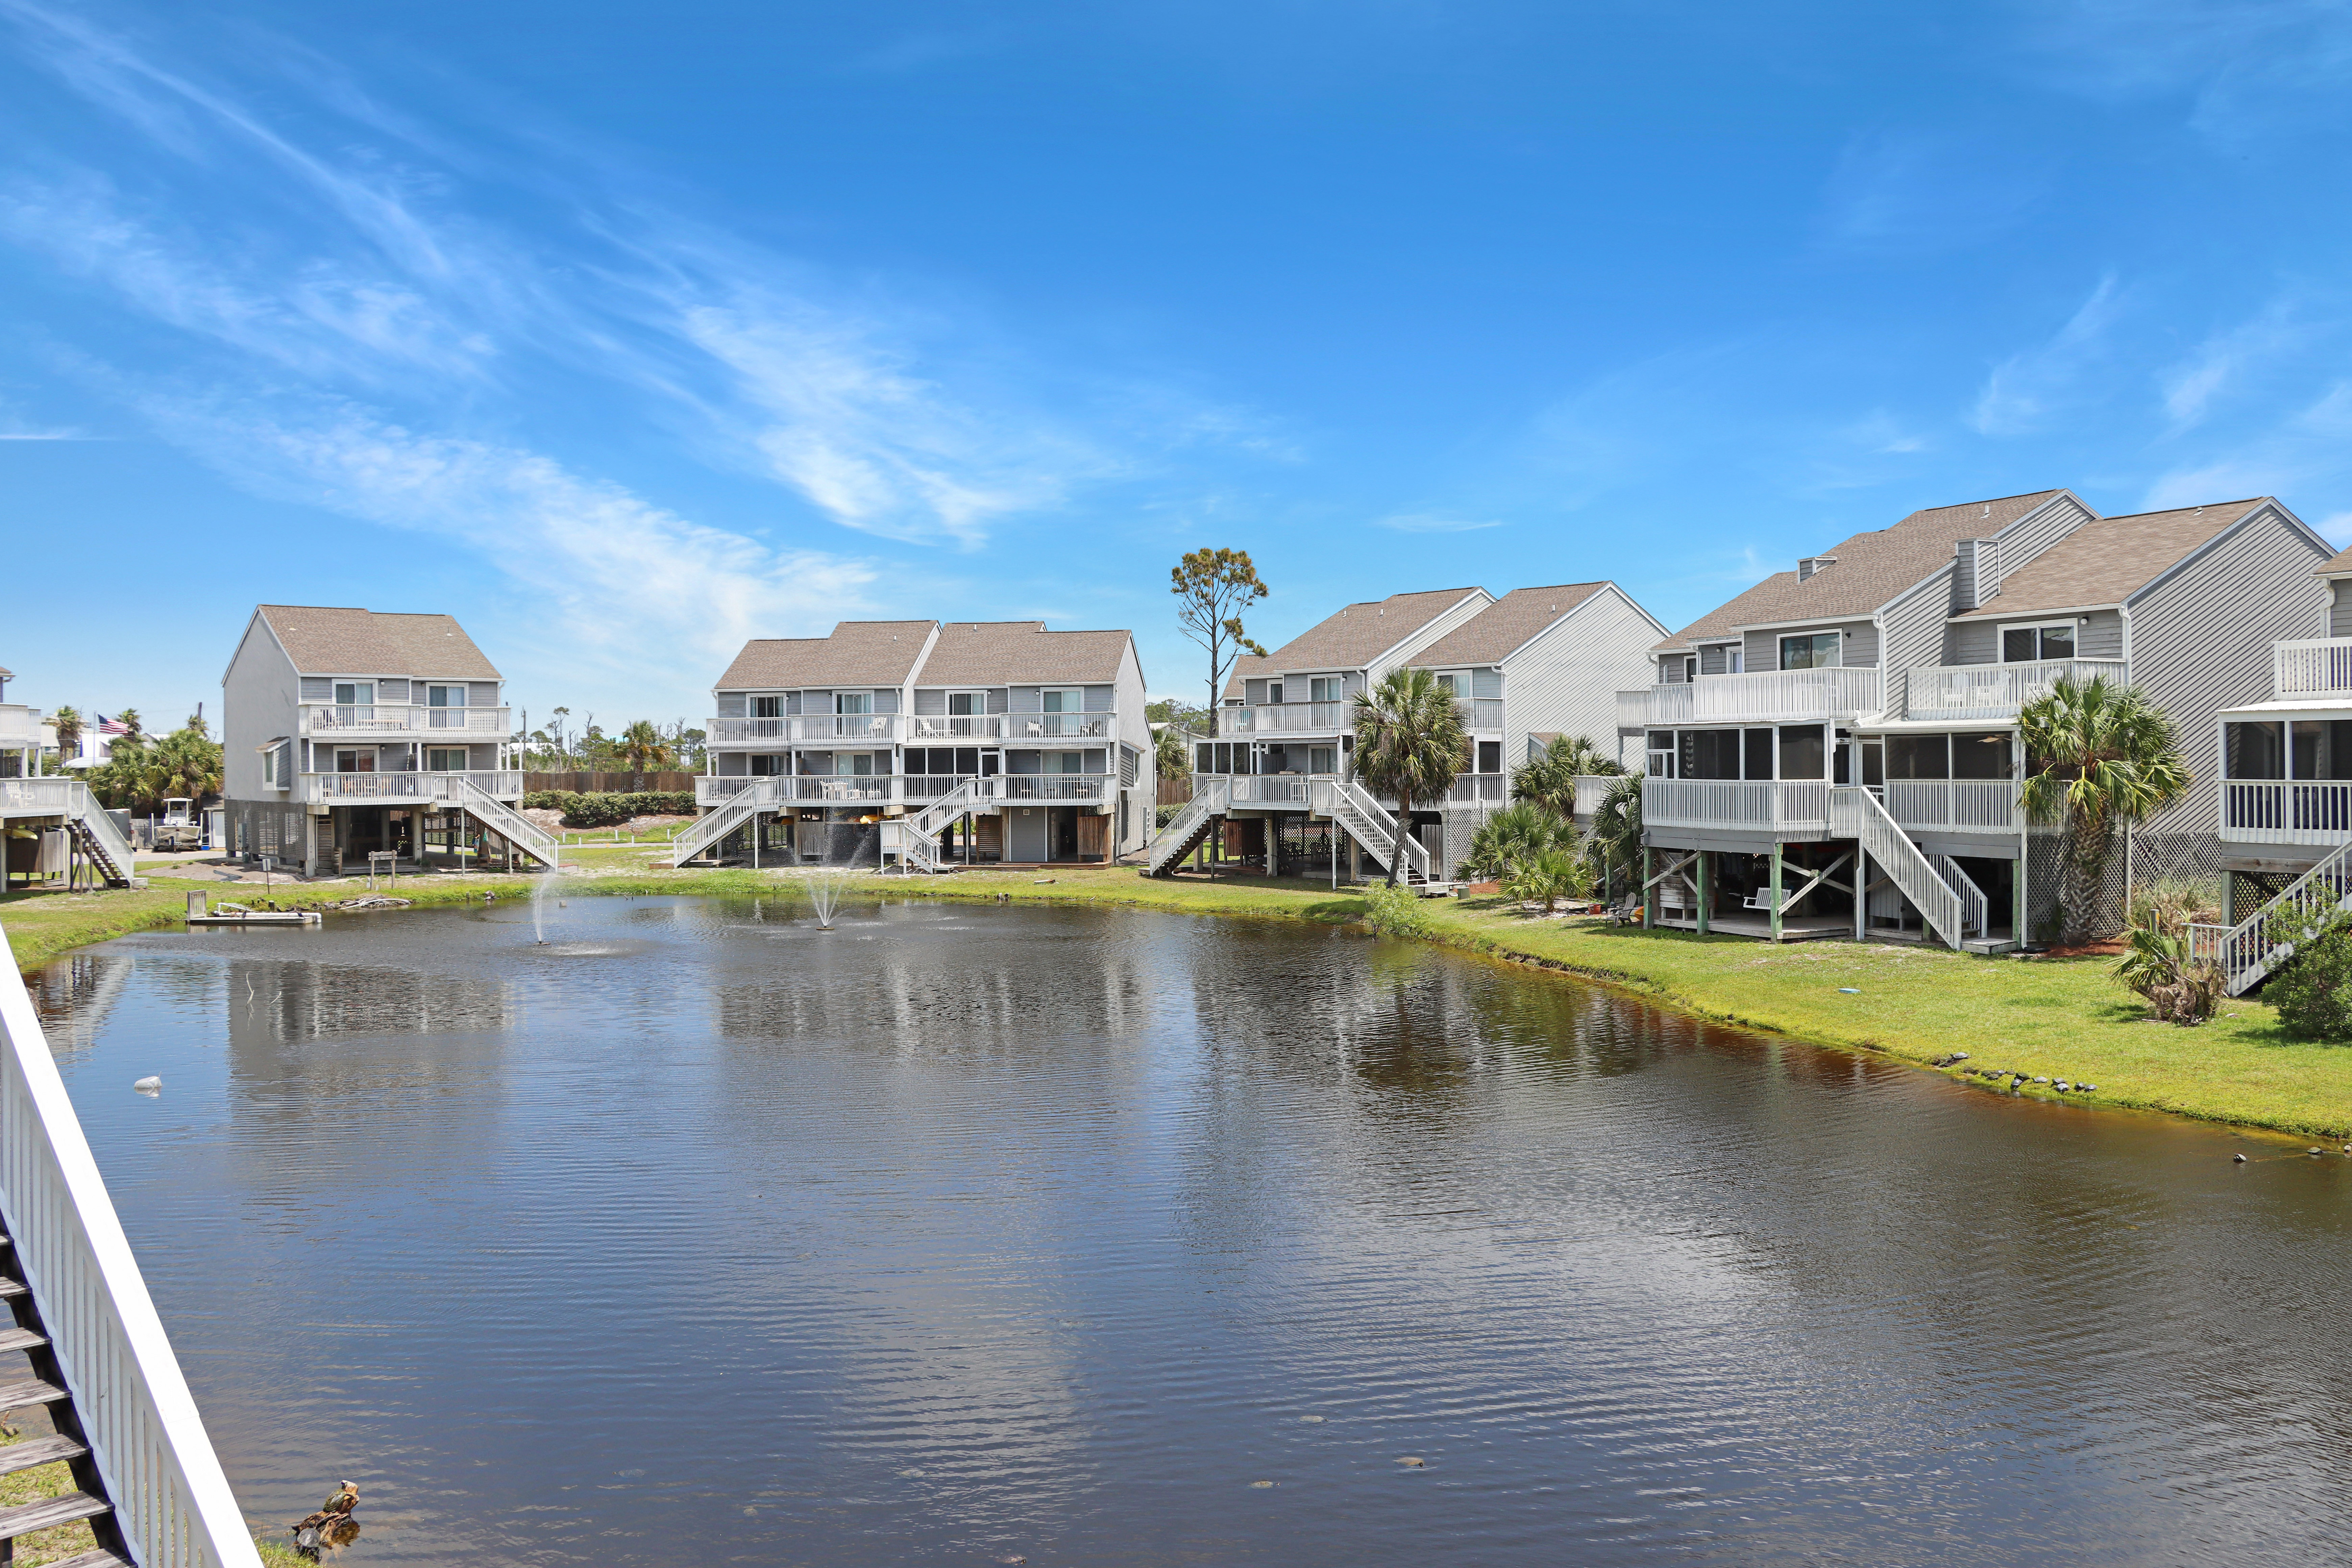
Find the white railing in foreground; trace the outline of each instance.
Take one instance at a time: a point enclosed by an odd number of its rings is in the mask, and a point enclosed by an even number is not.
[[[2275,696],[2352,692],[2352,638],[2329,638],[2275,642],[2273,646],[2273,685]]]
[[[141,1568],[258,1568],[258,1556],[131,1253],[16,967],[9,963],[0,979],[0,1205],[121,1530]]]
[[[2060,677],[2085,683],[2102,675],[2112,683],[2128,684],[2129,666],[2122,660],[2074,659],[1993,665],[1920,668],[1907,672],[1906,711],[1910,718],[1981,717],[1989,720],[2013,717],[2021,706],[2047,693]]]
[[[1923,780],[1892,779],[1885,782],[1884,802],[1890,816],[1907,829],[1945,827],[1971,831],[2016,832],[2023,823],[2018,804],[2020,786],[2014,780]]]
[[[1876,668],[1833,668],[1701,676],[1694,682],[1656,684],[1643,689],[1617,693],[1620,725],[1641,727],[1717,721],[1792,721],[1837,720],[1877,713],[1883,703],[1881,673]]]
[[[1831,785],[1828,781],[1774,781],[1686,780],[1650,778],[1643,781],[1643,820],[1646,825],[1686,827],[1753,829],[1804,837],[1825,837],[1829,826]]]
[[[2352,840],[2352,782],[2221,780],[2222,801],[2220,837],[2224,841],[2331,846]]]
[[[2211,962],[2222,968],[2228,994],[2242,994],[2294,953],[2293,942],[2272,941],[2272,923],[2275,919],[2290,929],[2315,922],[2352,903],[2352,846],[2347,846],[2320,860],[2300,878],[2234,927],[2192,923],[2188,927],[2192,958]]]

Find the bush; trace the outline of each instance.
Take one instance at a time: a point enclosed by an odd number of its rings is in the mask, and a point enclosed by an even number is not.
[[[2284,969],[2265,982],[2263,998],[2276,1007],[2283,1030],[2293,1038],[2336,1042],[2352,1040],[2352,924],[2342,916],[2289,933],[2279,931],[2280,922],[2273,921],[2272,940],[2293,940],[2296,950]]]
[[[1185,809],[1185,804],[1162,804],[1156,807],[1156,826],[1164,829],[1173,822],[1176,816]]]
[[[1483,879],[1508,875],[1514,864],[1534,859],[1553,849],[1573,852],[1579,837],[1573,823],[1532,802],[1520,802],[1493,812],[1475,828],[1469,853],[1458,868],[1466,879]]]
[[[692,816],[696,810],[692,792],[599,792],[541,791],[527,794],[521,802],[525,808],[561,810],[563,826],[578,829],[616,826],[640,816]]]
[[[1401,937],[1417,937],[1429,933],[1433,923],[1420,895],[1409,886],[1380,884],[1370,889],[1364,923],[1379,933]]]
[[[1540,902],[1545,915],[1553,913],[1559,901],[1588,895],[1591,885],[1587,869],[1579,858],[1564,847],[1551,847],[1513,862],[1507,870],[1502,890],[1509,897],[1520,902]]]
[[[2224,994],[2225,978],[2216,964],[2192,958],[2189,925],[2201,912],[2193,896],[2160,892],[2135,904],[2136,919],[2125,932],[2126,953],[2116,971],[2116,979],[2147,1000],[2155,1018],[2187,1027],[2201,1024],[2211,1018]]]

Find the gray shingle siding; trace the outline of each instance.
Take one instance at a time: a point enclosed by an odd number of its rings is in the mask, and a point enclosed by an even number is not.
[[[2042,508],[2021,519],[1995,537],[1995,559],[1990,583],[1979,580],[1979,592],[1996,592],[2001,581],[2086,522],[2095,520],[2093,511],[2070,497],[2061,496]],[[1989,602],[1979,597],[1979,604]]]
[[[1784,636],[1837,630],[1842,634],[1841,663],[1847,668],[1871,668],[1878,663],[1878,630],[1874,623],[1867,620],[1833,625],[1790,627],[1774,627],[1748,631],[1743,637],[1744,668],[1751,673],[1780,669],[1780,638]]]
[[[2352,637],[2352,582],[2337,582],[2327,585],[2333,591],[2327,608],[2327,627],[2326,635],[2331,637]]]

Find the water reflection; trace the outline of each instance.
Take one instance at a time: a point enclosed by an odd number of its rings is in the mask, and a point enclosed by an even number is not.
[[[802,905],[573,900],[549,931],[580,954],[550,963],[520,911],[436,910],[221,943],[165,932],[116,943],[42,977],[69,1082],[243,1501],[257,1520],[290,1521],[315,1505],[321,1477],[352,1475],[372,1501],[354,1562],[964,1561],[1021,1555],[1034,1563],[2301,1562],[2331,1559],[2347,1474],[2347,1161],[2231,1167],[2225,1132],[1983,1094],[1907,1070],[1668,1016],[1592,987],[1347,933],[1129,913],[867,905],[820,936]],[[170,1086],[156,1102],[121,1091],[137,1067]]]

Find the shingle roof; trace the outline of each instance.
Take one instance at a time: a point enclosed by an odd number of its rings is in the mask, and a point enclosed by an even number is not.
[[[1485,592],[1474,586],[1393,595],[1386,599],[1349,605],[1273,651],[1262,661],[1253,660],[1251,675],[1345,671],[1367,667],[1373,658],[1423,628],[1467,595]],[[1238,662],[1224,693],[1228,699],[1242,695],[1244,676]]]
[[[1869,616],[1953,557],[1958,541],[1991,536],[2063,493],[2052,490],[1916,510],[1888,529],[1854,534],[1822,554],[1836,560],[1801,583],[1795,572],[1778,573],[1653,648],[1654,653],[1689,647],[1694,640],[1729,635],[1736,626]]]
[[[1107,683],[1115,681],[1132,638],[1129,630],[1047,631],[1041,621],[986,623],[956,622],[943,625],[938,643],[918,675],[917,684],[923,687],[986,686],[1019,683]]]
[[[262,605],[257,609],[301,675],[373,675],[488,679],[502,679],[454,618],[446,615],[373,612],[363,608]]]
[[[1496,663],[1598,592],[1605,584],[1601,582],[1515,589],[1410,660],[1415,666],[1433,668]]]
[[[2086,524],[2004,578],[1998,595],[1964,618],[2008,618],[2032,612],[2119,604],[2194,550],[2246,516],[2270,498],[2258,498],[2095,521]]]
[[[2343,575],[2352,575],[2352,548],[2347,548],[2322,564],[2316,571],[2316,574],[2325,577]],[[0,678],[5,678],[6,671],[0,671]]]
[[[935,623],[928,620],[840,622],[826,637],[749,640],[715,686],[722,689],[895,686],[903,683],[922,650]]]

